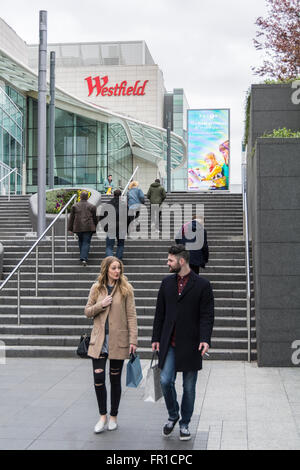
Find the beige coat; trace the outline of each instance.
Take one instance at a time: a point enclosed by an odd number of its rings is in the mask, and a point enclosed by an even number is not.
[[[103,290],[100,294],[97,287],[98,283],[94,283],[91,288],[88,300],[85,309],[85,315],[89,318],[94,318],[94,326],[91,334],[90,345],[88,351],[88,355],[93,358],[99,358],[105,338],[105,325],[107,316],[109,315],[109,359],[115,359],[124,360],[129,357],[129,348],[130,344],[137,345],[137,323],[135,303],[133,290],[125,297],[122,296],[120,290],[115,287],[112,292],[113,299],[111,305],[103,308],[100,303],[108,294],[107,289]]]

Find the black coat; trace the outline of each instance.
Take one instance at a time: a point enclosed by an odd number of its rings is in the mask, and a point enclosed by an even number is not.
[[[195,232],[198,224],[204,232],[203,234],[204,240],[203,245],[201,249],[189,250],[190,256],[190,264],[204,268],[209,259],[209,251],[207,239],[207,232],[195,219],[187,225],[193,224],[191,230]],[[187,239],[185,235],[185,228],[190,229],[187,227],[183,226],[176,236],[175,239],[176,244],[181,244],[186,245],[186,243],[192,243],[195,241],[195,237],[191,239]]]
[[[128,210],[126,202],[119,199],[119,197],[113,197],[109,202],[105,204],[103,208],[104,212],[99,218],[99,220],[104,231],[107,232],[108,237],[112,233],[113,238],[117,237],[117,239],[125,239],[127,234],[128,218]],[[104,220],[108,215],[108,211],[104,209],[108,206],[106,205],[112,205],[115,210],[115,217],[112,217],[109,223],[104,224]]]
[[[159,362],[159,366],[162,370],[167,355],[174,326],[176,325],[175,352],[176,371],[185,371],[200,370],[202,367],[202,358],[201,353],[198,349],[201,342],[205,342],[210,344],[214,320],[214,298],[210,282],[191,271],[189,279],[181,295],[178,295],[177,278],[177,274],[171,275],[163,279],[160,288],[157,299],[156,310],[153,328],[152,342],[160,342]]]

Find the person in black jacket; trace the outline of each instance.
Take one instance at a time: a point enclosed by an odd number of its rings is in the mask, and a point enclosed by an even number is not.
[[[113,252],[115,243],[115,239],[117,239],[117,246],[116,257],[121,260],[123,256],[125,242],[127,231],[127,203],[121,200],[121,191],[118,189],[113,192],[113,198],[106,205],[112,205],[115,211],[106,210],[103,215],[99,218],[100,221],[108,216],[108,222],[103,228],[104,231],[107,232],[106,243],[106,252],[105,256],[113,256]]]
[[[210,282],[196,274],[189,267],[189,253],[183,245],[176,245],[169,248],[168,262],[169,270],[174,274],[163,279],[158,293],[152,338],[152,351],[159,351],[159,361],[158,365],[161,370],[160,381],[169,416],[168,421],[163,428],[162,434],[166,437],[170,435],[179,419],[179,406],[177,399],[175,385],[177,371],[183,372],[183,394],[181,403],[180,440],[189,440],[191,436],[188,428],[194,409],[195,393],[198,370],[202,370],[202,358],[211,345],[211,338],[214,320],[214,300],[212,288]]]
[[[209,259],[209,249],[207,239],[207,232],[204,228],[204,218],[201,216],[193,216],[192,220],[186,224],[182,226],[181,230],[176,234],[175,241],[178,244],[183,244],[188,250],[190,254],[190,259],[189,264],[191,269],[197,274],[199,274],[200,267],[205,269],[205,266]]]

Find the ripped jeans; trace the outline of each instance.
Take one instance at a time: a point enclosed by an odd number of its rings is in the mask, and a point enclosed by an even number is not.
[[[101,353],[100,358],[97,359],[93,359],[93,369],[95,390],[100,414],[105,416],[107,413],[107,391],[105,381],[105,372],[106,364],[108,357],[108,353]],[[121,377],[124,360],[118,360],[110,359],[110,369],[109,376],[110,374],[111,394],[111,409],[110,416],[117,416],[121,397]]]

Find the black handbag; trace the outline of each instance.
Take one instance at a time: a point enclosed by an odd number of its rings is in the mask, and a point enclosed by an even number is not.
[[[76,352],[78,353],[76,354],[82,358],[88,358],[88,351],[90,340],[90,335],[86,334],[85,334],[80,337],[80,341]]]

